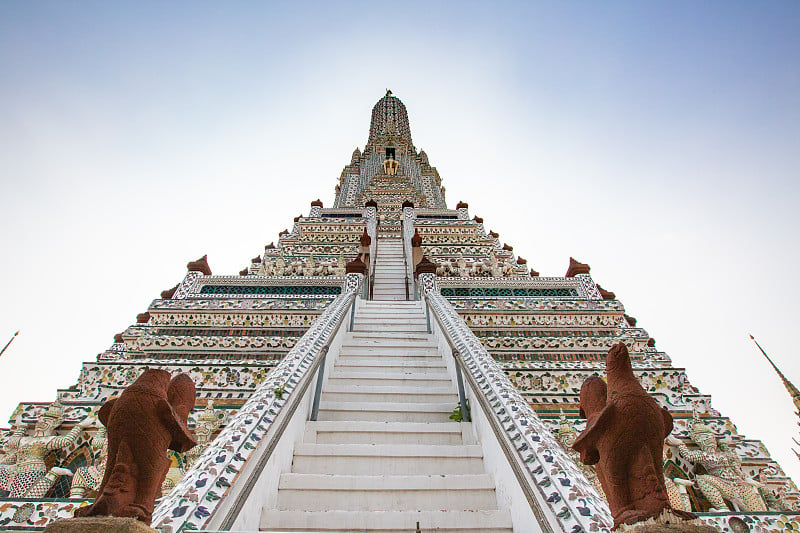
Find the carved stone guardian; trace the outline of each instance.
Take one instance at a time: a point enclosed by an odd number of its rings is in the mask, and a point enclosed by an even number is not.
[[[168,448],[182,453],[197,444],[186,425],[188,415],[194,404],[196,395],[194,383],[186,374],[179,374],[171,380],[169,372],[158,369],[148,369],[118,397],[105,403],[99,412],[100,421],[106,426],[108,438],[108,457],[106,471],[96,499],[93,505],[78,510],[75,515],[86,516],[132,517],[148,525],[151,521],[155,498],[160,494],[161,485],[170,466],[165,452]]]
[[[606,362],[608,385],[600,378],[593,375],[584,382],[580,392],[580,415],[588,421],[586,428],[572,446],[580,453],[582,462],[589,465],[594,464],[614,520],[614,529],[626,524],[634,524],[658,517],[666,510],[671,510],[662,470],[662,455],[664,439],[672,430],[672,416],[649,396],[634,376],[627,348],[622,342],[610,348]],[[670,511],[680,518],[691,519],[696,515],[679,511]]]

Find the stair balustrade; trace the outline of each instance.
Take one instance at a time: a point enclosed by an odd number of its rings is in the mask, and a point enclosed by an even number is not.
[[[321,383],[311,389],[312,382],[323,377],[323,372],[316,373],[318,369],[332,365],[332,361],[324,356],[332,346],[337,349],[345,330],[341,326],[351,311],[364,276],[352,273],[347,275],[342,292],[314,322],[306,333],[270,373],[173,490],[156,507],[153,517],[153,527],[164,533],[201,530],[228,531],[234,529],[257,531],[262,501],[261,495],[275,490],[282,467],[291,463],[295,438],[286,437],[302,433],[314,400],[308,392],[321,389]],[[258,505],[253,510],[245,506]]]
[[[402,225],[403,253],[405,272],[405,278],[406,300],[410,300],[412,290],[409,288],[414,287],[413,280],[413,272],[414,268],[412,256],[412,245],[411,240],[414,234],[415,230],[414,226],[416,217],[415,212],[413,207],[403,207]],[[417,298],[416,291],[413,291],[415,301]]]
[[[511,382],[500,365],[491,356],[449,302],[438,292],[434,274],[420,274],[419,283],[430,316],[429,327],[440,340],[440,348],[453,350],[453,372],[466,376],[466,396],[470,398],[472,406],[472,418],[484,449],[484,458],[495,477],[499,494],[505,494],[517,529],[520,524],[545,532],[577,532],[592,531],[609,532],[614,523],[605,502],[569,457],[547,427]],[[462,413],[467,409],[462,402]]]

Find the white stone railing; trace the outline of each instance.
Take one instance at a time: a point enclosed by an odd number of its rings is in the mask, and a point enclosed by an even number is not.
[[[747,513],[731,512],[729,513],[698,513],[699,518],[704,524],[714,526],[722,533],[736,533],[747,531],[754,533],[779,532],[788,532],[800,530],[800,515],[793,513],[768,512],[762,513]]]
[[[37,531],[41,531],[52,522],[73,517],[75,511],[80,507],[90,504],[86,499],[46,498],[37,499],[15,498],[0,498],[0,530]]]
[[[287,355],[270,373],[172,491],[160,502],[153,515],[153,527],[163,533],[176,533],[203,529],[212,519],[219,520],[215,515],[231,492],[234,484],[249,483],[250,479],[239,479],[238,475],[248,461],[254,458],[259,448],[271,444],[263,439],[283,410],[295,408],[305,392],[314,389],[308,386],[313,377],[311,373],[316,367],[315,361],[336,333],[348,314],[361,282],[361,274],[348,274],[343,291],[325,310]],[[277,387],[283,390],[281,397],[275,396]],[[279,433],[272,439],[280,439]]]
[[[517,480],[543,530],[561,531],[570,533],[588,531],[609,532],[614,522],[605,502],[566,453],[543,422],[513,385],[501,367],[490,355],[451,305],[439,292],[433,274],[422,274],[419,281],[431,311],[451,346],[458,351],[467,380],[495,430],[498,440],[504,441],[513,456],[507,458],[516,465]]]
[[[415,232],[415,224],[416,216],[414,207],[405,207],[403,210],[402,228],[403,248],[403,252],[405,260],[405,268],[406,288],[414,287],[413,280],[414,280],[413,273],[414,269],[412,247],[412,239]]]

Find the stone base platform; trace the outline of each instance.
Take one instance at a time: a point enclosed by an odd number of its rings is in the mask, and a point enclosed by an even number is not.
[[[628,526],[624,529],[620,528],[616,531],[627,533],[720,533],[718,528],[704,524],[698,524],[686,522],[684,523],[658,524],[650,524],[644,523],[636,524],[632,526]]]
[[[45,528],[45,533],[159,533],[145,524],[133,518],[107,517],[80,517],[61,520],[52,523]]]
[[[672,514],[669,510],[665,510],[658,516],[645,521],[630,525],[624,524],[614,530],[618,533],[721,533],[718,528],[703,523],[698,519],[685,520]]]

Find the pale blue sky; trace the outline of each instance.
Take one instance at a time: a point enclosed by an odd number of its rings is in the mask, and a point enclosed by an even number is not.
[[[236,273],[318,196],[330,206],[336,181],[354,148],[365,144],[371,108],[388,87],[408,105],[413,138],[441,173],[450,205],[463,200],[543,275],[564,275],[570,254],[592,265],[594,279],[616,294],[699,388],[750,437],[759,437],[798,481],[800,466],[788,447],[797,430],[789,399],[747,338],[751,330],[799,386],[800,370],[795,334],[800,317],[797,282],[800,179],[800,2],[754,2],[401,3],[0,2],[0,219],[2,223],[0,342],[20,327],[23,332],[0,361],[0,416],[7,416],[19,400],[52,401],[56,389],[76,382],[81,361],[92,361],[160,292],[181,280],[187,261],[207,253],[214,273]]]

